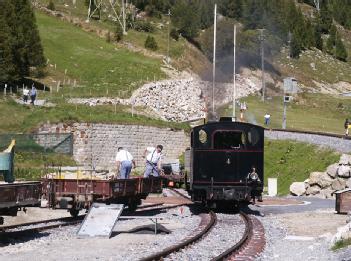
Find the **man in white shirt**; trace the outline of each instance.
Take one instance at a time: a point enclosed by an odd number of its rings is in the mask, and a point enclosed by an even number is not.
[[[160,175],[159,174],[161,167],[161,163],[163,146],[158,144],[156,148],[152,147],[148,147],[144,152],[144,158],[146,155],[146,169],[144,173],[144,176],[145,178],[150,176],[151,175],[156,177]]]
[[[26,86],[23,90],[23,102],[26,103],[27,103],[29,94],[29,90]]]
[[[136,168],[136,165],[132,155],[126,150],[122,147],[119,147],[116,155],[117,171],[118,172],[119,170],[120,174],[120,178],[123,179],[128,179],[130,175],[132,167]]]
[[[267,112],[264,116],[265,121],[265,125],[267,125],[267,127],[270,123],[270,119],[271,115],[268,113]]]

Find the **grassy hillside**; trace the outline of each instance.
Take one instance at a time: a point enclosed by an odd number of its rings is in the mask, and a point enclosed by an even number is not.
[[[179,129],[187,129],[189,128],[187,124],[180,124],[167,122],[153,119],[142,116],[137,116],[131,117],[131,113],[127,112],[128,108],[124,106],[117,106],[115,111],[115,106],[105,106],[91,107],[82,105],[78,106],[57,101],[58,105],[50,108],[44,107],[20,105],[16,103],[12,100],[0,98],[0,123],[1,121],[0,133],[24,133],[32,131],[41,124],[48,122],[54,123],[63,122],[82,122],[105,123],[134,124],[161,127],[169,127]]]
[[[165,76],[160,69],[160,60],[147,57],[140,54],[117,48],[113,45],[99,38],[95,34],[85,32],[69,23],[61,21],[56,18],[48,16],[38,12],[37,19],[40,34],[44,48],[45,55],[49,60],[49,64],[56,64],[56,70],[63,72],[67,71],[67,76],[72,79],[71,84],[75,78],[81,87],[69,90],[71,96],[77,96],[81,97],[92,96],[117,96],[121,95],[121,91],[132,91],[148,80],[165,78]],[[50,86],[56,86],[53,82]],[[61,79],[62,84],[65,79]]]
[[[338,161],[340,157],[340,155],[330,150],[321,149],[314,146],[303,143],[288,141],[275,141],[269,140],[265,142],[265,157],[264,161],[265,181],[266,187],[268,178],[278,178],[278,195],[284,195],[289,194],[289,188],[292,182],[301,182],[308,178],[310,173],[316,171],[325,171],[326,167]]]
[[[306,94],[301,94],[291,103],[287,107],[287,128],[290,129],[309,130],[344,134],[344,122],[346,118],[351,118],[351,97],[334,96],[321,94]],[[266,112],[271,113],[271,128],[282,128],[283,110],[283,97],[274,97],[270,100],[262,102],[260,97],[256,96],[250,96],[241,100],[243,100],[248,104],[248,109],[245,114],[245,119],[249,122],[261,125],[264,125],[264,116]],[[232,109],[227,109],[222,112],[223,115],[230,115]],[[239,116],[239,112],[237,112],[237,116]]]

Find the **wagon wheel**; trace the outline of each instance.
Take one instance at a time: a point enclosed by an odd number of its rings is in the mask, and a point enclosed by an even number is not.
[[[73,209],[72,207],[69,211],[71,216],[75,218],[78,216],[79,212],[79,210],[73,207]]]
[[[130,212],[134,212],[137,208],[138,204],[137,201],[133,200],[129,202],[128,205],[128,209]]]

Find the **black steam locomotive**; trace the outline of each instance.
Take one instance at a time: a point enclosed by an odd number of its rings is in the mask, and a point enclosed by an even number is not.
[[[264,149],[264,128],[252,124],[240,122],[233,122],[231,118],[221,118],[219,122],[212,122],[193,128],[191,135],[190,166],[189,184],[188,189],[193,201],[202,202],[210,207],[233,206],[243,203],[248,204],[251,200],[256,198],[261,199],[263,188],[263,181],[264,175],[263,171]],[[251,180],[249,174],[256,174],[256,180]]]

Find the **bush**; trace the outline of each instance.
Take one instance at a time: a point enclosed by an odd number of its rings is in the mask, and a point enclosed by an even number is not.
[[[144,32],[153,33],[155,31],[155,27],[149,22],[141,21],[136,21],[134,25],[134,29],[137,31]]]
[[[158,46],[156,41],[154,37],[153,36],[149,36],[146,38],[145,45],[144,43],[145,48],[149,49],[154,51],[158,49]]]
[[[118,24],[116,28],[115,34],[114,36],[114,40],[118,42],[120,42],[123,38],[123,30],[119,24]]]
[[[50,1],[47,7],[49,10],[55,11],[55,6],[53,2],[51,1]]]
[[[106,35],[106,42],[109,43],[111,42],[111,35],[109,30]]]
[[[179,39],[179,35],[178,31],[174,28],[172,28],[170,32],[170,37],[175,40],[178,41]]]

